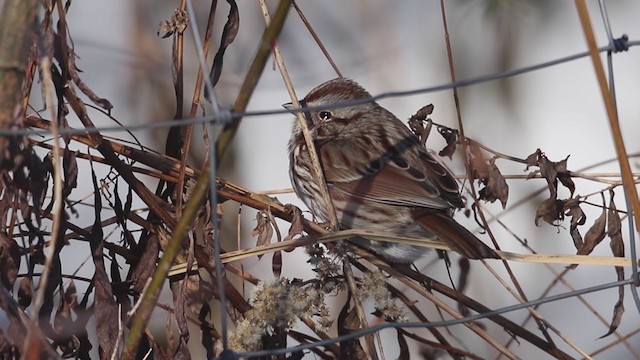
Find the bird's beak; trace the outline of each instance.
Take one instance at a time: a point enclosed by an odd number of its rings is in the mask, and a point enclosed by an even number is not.
[[[289,103],[286,103],[282,105],[283,107],[292,113],[295,114],[293,105],[290,101]]]

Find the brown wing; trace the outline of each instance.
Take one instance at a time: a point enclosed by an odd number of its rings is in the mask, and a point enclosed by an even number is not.
[[[413,135],[406,130],[408,136],[403,139],[409,144],[404,144],[404,151],[398,149],[398,144],[385,144],[387,149],[395,149],[383,154],[375,153],[374,146],[351,146],[351,143],[331,142],[320,147],[320,153],[327,182],[331,188],[351,196],[386,204],[402,206],[422,207],[434,209],[447,209],[463,206],[456,182],[448,171],[429,154],[417,141]]]
[[[448,216],[441,213],[437,213],[427,210],[417,210],[412,214],[415,221],[431,231],[441,240],[448,244],[452,249],[466,257],[471,259],[492,258],[501,258],[495,252],[464,227]]]

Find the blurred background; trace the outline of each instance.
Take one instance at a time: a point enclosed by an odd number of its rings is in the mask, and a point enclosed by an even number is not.
[[[590,59],[586,57],[510,78],[459,88],[464,134],[501,153],[524,158],[539,148],[556,162],[570,155],[568,167],[576,171],[605,161],[609,161],[587,171],[619,173],[603,103]],[[361,83],[372,95],[442,85],[451,81],[439,1],[388,1],[301,0],[297,2],[343,74]],[[171,38],[163,39],[157,34],[159,22],[170,18],[180,1],[158,0],[75,1],[68,14],[68,24],[84,82],[114,105],[112,116],[124,124],[145,124],[173,118],[176,104],[171,77]],[[528,66],[586,51],[586,43],[573,2],[540,0],[445,1],[456,76],[461,80]],[[223,160],[220,176],[251,191],[264,192],[289,188],[287,147],[293,117],[289,115],[244,117],[233,145]],[[548,194],[530,195],[546,186],[543,179],[509,179],[510,194],[506,212],[498,203],[487,205],[487,212],[497,215],[509,231],[494,221],[491,226],[503,250],[527,253],[510,231],[540,253],[575,254],[567,222],[558,228],[544,223],[536,228],[534,221],[537,206]],[[597,338],[606,333],[617,296],[617,288],[583,296],[592,309],[576,298],[545,304],[539,310],[546,320],[588,354],[628,334],[638,332],[639,314],[627,288],[626,311],[617,333],[601,340]],[[299,99],[318,84],[337,76],[293,9],[278,41]],[[223,107],[231,107],[244,78],[265,25],[257,1],[239,1],[240,25],[237,39],[228,47],[216,96]],[[635,49],[614,55],[615,84],[620,122],[635,172],[638,168],[640,121],[640,51]],[[456,114],[451,90],[384,99],[378,102],[404,121],[426,104],[434,104],[433,121],[457,128]],[[222,237],[227,249],[255,246],[255,239],[249,234],[255,225],[256,211],[230,202],[224,205]],[[518,303],[480,263],[473,262],[468,295],[492,308]],[[250,102],[249,110],[277,109],[290,100],[276,67],[270,61]],[[538,298],[565,265],[510,263],[530,300]],[[636,1],[610,1],[606,3],[614,38],[626,33],[632,41],[640,38],[640,4]],[[563,278],[576,289],[617,280],[613,268],[581,265]],[[282,277],[307,279],[314,276],[304,251],[284,253]],[[461,325],[449,328],[453,339],[483,358],[496,357],[497,352]],[[187,31],[185,46],[185,112],[188,112],[198,64],[191,32]],[[88,251],[85,243],[63,251],[65,273],[78,269],[90,277],[93,267],[81,264]],[[639,357],[638,335],[631,335],[625,344],[616,344],[597,356],[602,358],[631,359]],[[416,264],[417,268],[444,283],[450,283],[445,265],[432,254]],[[272,280],[270,255],[260,259],[252,258],[242,261],[243,270]],[[143,144],[162,152],[167,130],[147,130],[134,133]],[[588,1],[599,47],[608,43],[597,1]],[[219,2],[212,48],[217,49],[229,5]],[[210,1],[193,1],[199,17],[189,21],[204,33]],[[382,332],[386,358],[396,358],[399,351],[394,331]],[[199,165],[205,157],[201,129],[197,128],[190,160]],[[523,358],[542,358],[547,355],[523,341],[512,349]],[[576,179],[576,194],[586,195],[604,189],[604,184]],[[504,175],[526,175],[523,165],[498,159],[497,165]],[[493,322],[481,321],[491,335],[504,342],[511,336]],[[458,152],[452,161],[441,159],[459,175],[465,174]],[[602,210],[593,206],[583,206],[588,218],[583,233]],[[304,207],[293,193],[275,195],[280,201]],[[439,151],[446,143],[434,131],[427,144]],[[89,181],[81,181],[75,195],[89,194],[93,190]],[[476,222],[457,213],[456,219],[469,228],[478,231]],[[159,310],[154,321],[163,333],[167,315]],[[607,256],[611,254],[606,239],[593,253]],[[528,314],[522,310],[505,315],[518,323]],[[96,125],[113,125],[109,118],[94,113]],[[550,295],[572,290],[561,283],[552,288]],[[508,278],[501,263],[489,262],[499,275]],[[431,304],[421,304],[433,319],[440,317]],[[578,357],[561,339],[553,338],[560,348]],[[92,213],[79,213],[78,223],[86,216],[86,226],[93,222]],[[624,209],[622,188],[617,189],[618,208]],[[455,264],[451,270],[454,280],[459,270]],[[593,203],[601,204],[599,195],[590,198]],[[282,222],[281,231],[286,234],[289,224]],[[418,354],[421,349],[412,344],[411,352]],[[622,234],[628,242],[626,223]],[[562,188],[561,195],[566,198],[569,192]],[[275,10],[276,1],[266,1]],[[198,347],[197,333],[191,339]],[[536,333],[535,322],[528,325]],[[126,138],[125,132],[113,135]],[[139,177],[150,184],[151,178]]]

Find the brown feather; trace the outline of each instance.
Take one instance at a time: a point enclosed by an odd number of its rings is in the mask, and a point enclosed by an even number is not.
[[[466,257],[471,259],[492,258],[498,259],[501,257],[464,227],[447,215],[425,209],[414,211],[412,215],[415,221],[425,228],[432,232],[441,240],[447,244],[454,250]]]

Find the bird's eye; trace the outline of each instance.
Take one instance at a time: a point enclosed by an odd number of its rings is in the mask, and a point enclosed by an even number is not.
[[[332,117],[332,116],[331,112],[327,111],[320,111],[318,114],[320,119],[325,121],[331,119]]]

